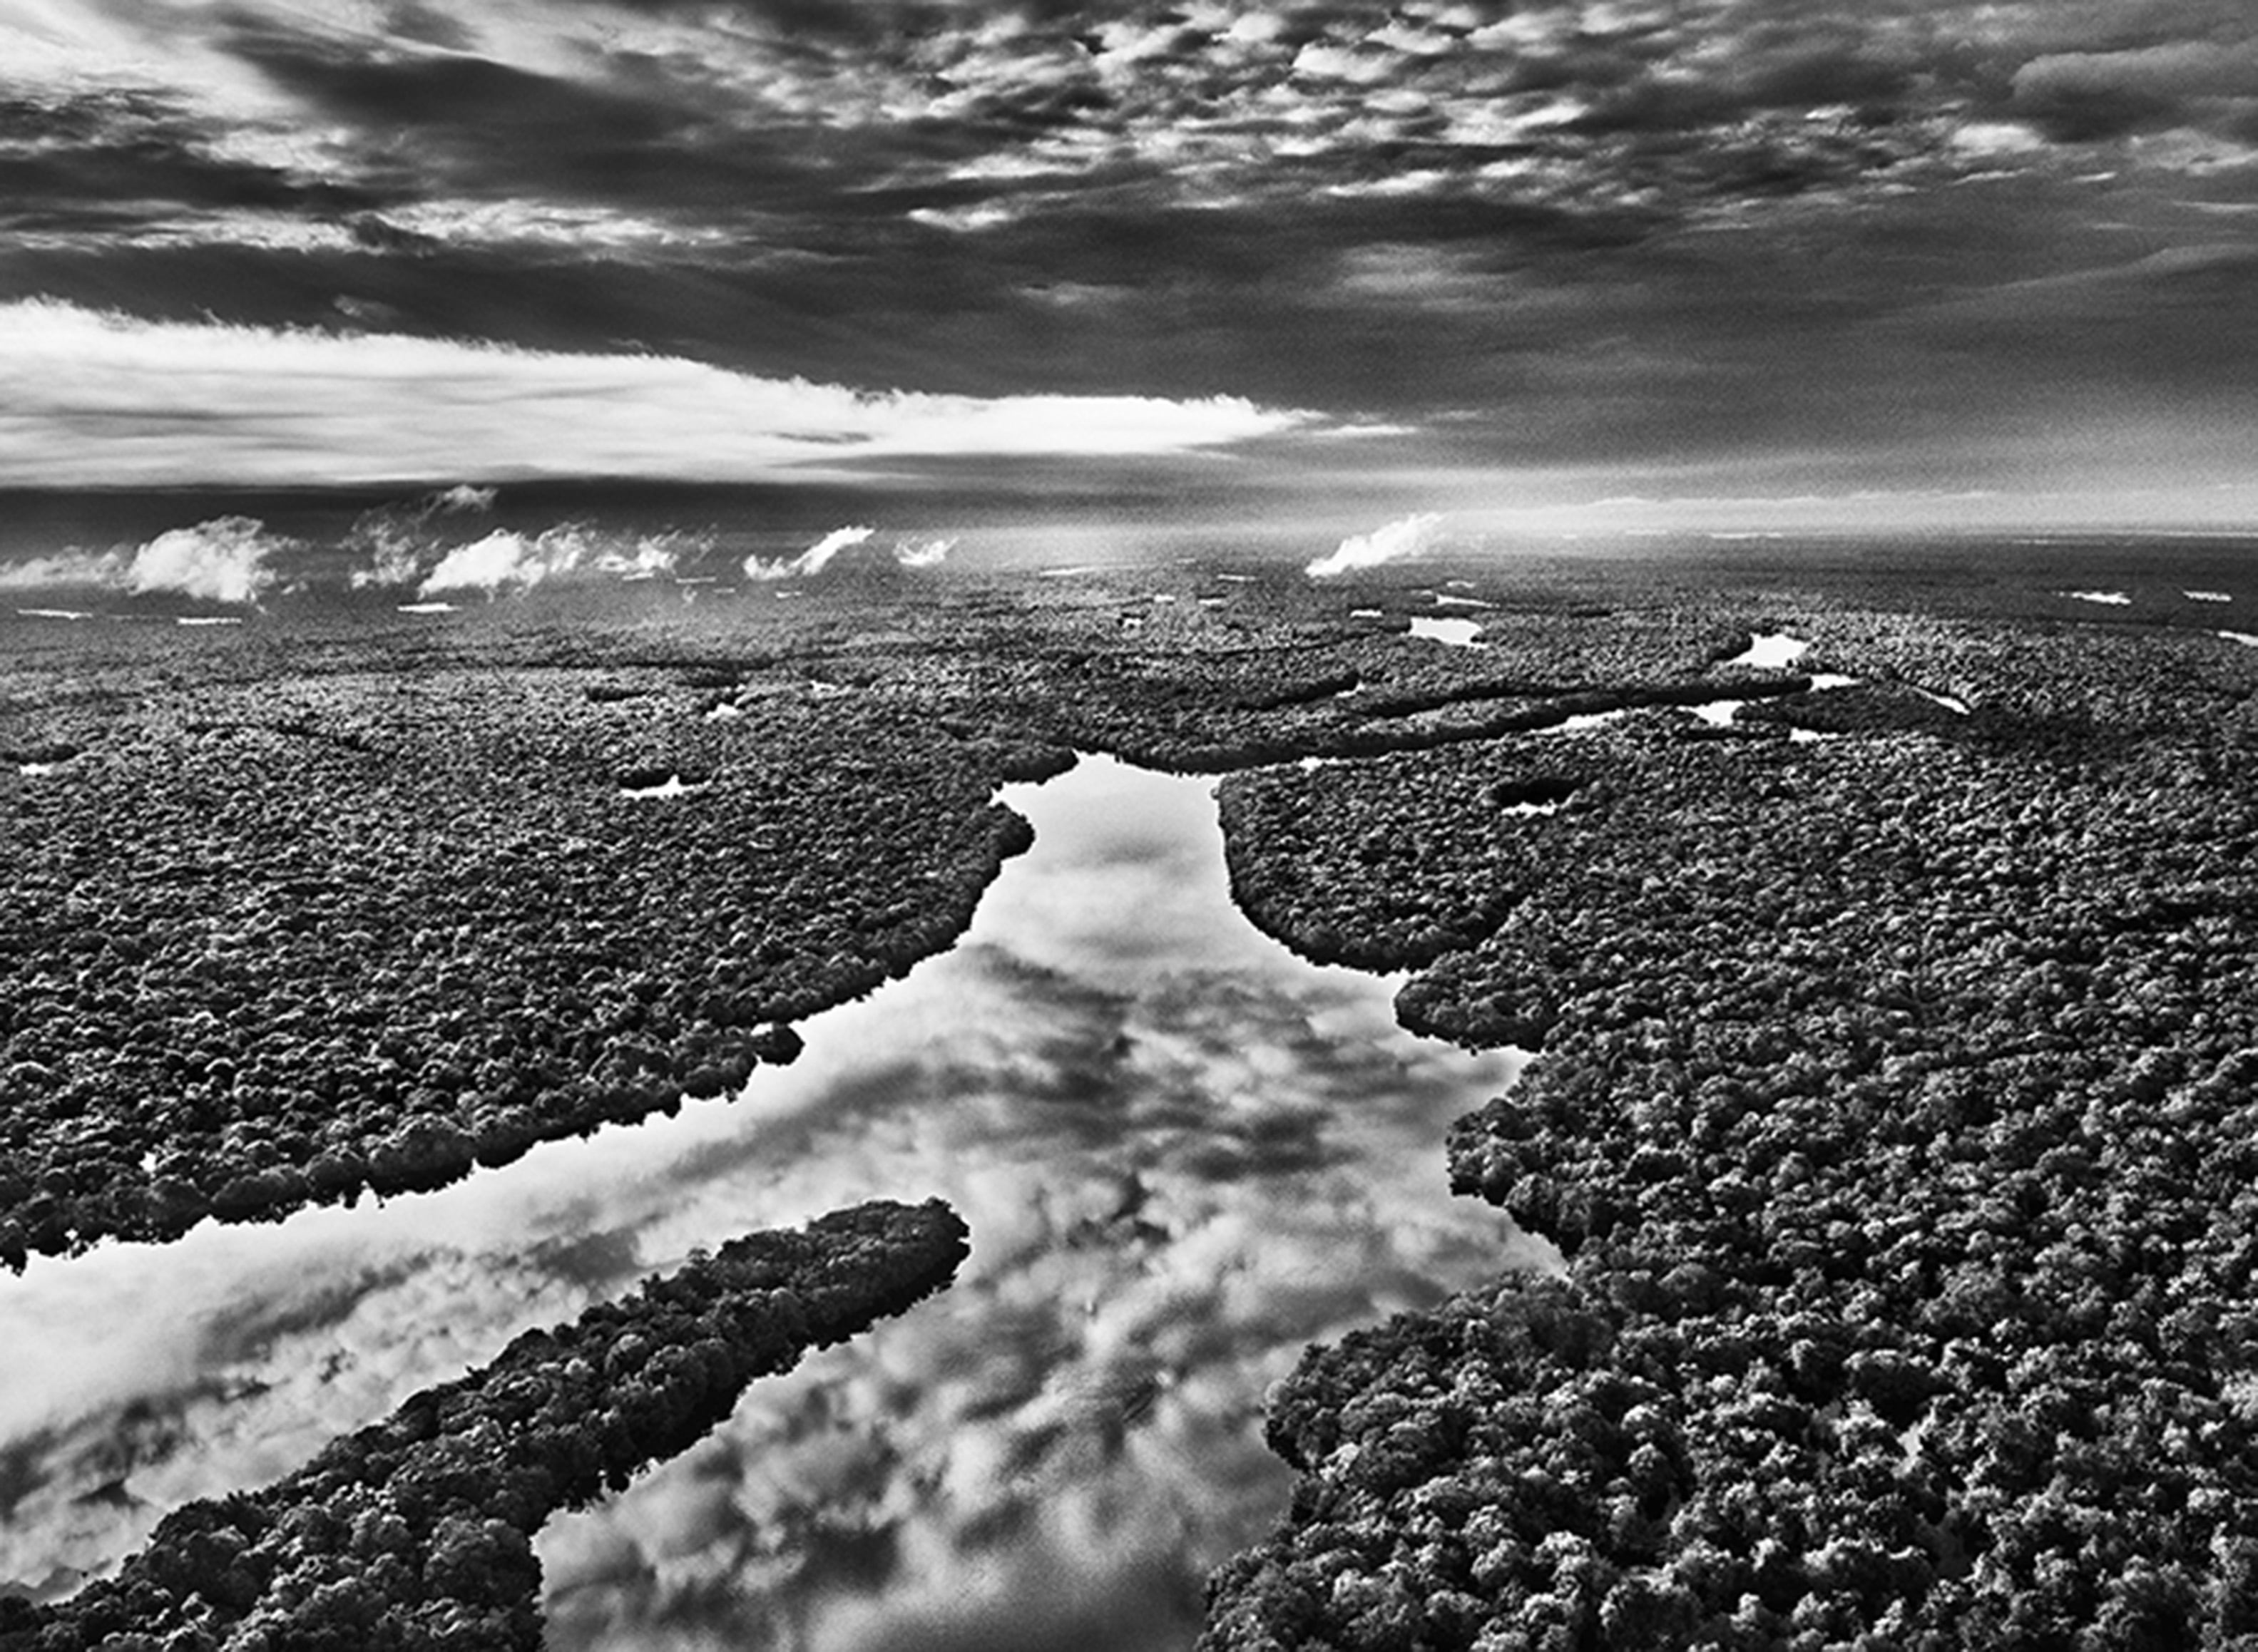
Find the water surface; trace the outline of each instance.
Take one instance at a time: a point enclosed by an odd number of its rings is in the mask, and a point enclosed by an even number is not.
[[[1483,646],[1477,642],[1483,628],[1479,623],[1466,619],[1414,616],[1409,620],[1409,633],[1411,636],[1452,647],[1466,648]]]

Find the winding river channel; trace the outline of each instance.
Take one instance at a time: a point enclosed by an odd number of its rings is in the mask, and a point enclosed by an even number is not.
[[[553,1521],[540,1537],[553,1648],[1184,1647],[1196,1632],[1204,1571],[1262,1533],[1283,1506],[1289,1474],[1260,1443],[1262,1398],[1304,1346],[1550,1253],[1486,1205],[1445,1196],[1446,1124],[1510,1082],[1516,1057],[1473,1056],[1402,1033],[1391,1016],[1392,981],[1305,963],[1253,929],[1230,903],[1211,785],[1087,757],[1064,777],[1004,793],[1037,827],[1036,847],[1006,866],[959,946],[866,999],[807,1021],[799,1063],[758,1072],[738,1099],[557,1145],[437,1194],[305,1212],[275,1226],[199,1229],[172,1246],[114,1245],[0,1280],[0,1585],[60,1596],[131,1552],[165,1511],[190,1499],[266,1482],[415,1391],[491,1358],[519,1329],[563,1320],[700,1246],[871,1197],[947,1197],[971,1223],[975,1248],[951,1290],[751,1391],[723,1429],[600,1507]],[[672,795],[621,807],[708,806]]]

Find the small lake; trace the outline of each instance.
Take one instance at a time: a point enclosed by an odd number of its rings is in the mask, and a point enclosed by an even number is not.
[[[1307,1344],[1551,1254],[1484,1204],[1446,1197],[1442,1139],[1450,1120],[1506,1088],[1518,1061],[1414,1039],[1394,1025],[1391,981],[1305,963],[1253,929],[1229,903],[1211,785],[1087,757],[1067,776],[1003,794],[1036,826],[1035,849],[1005,866],[959,946],[863,1001],[808,1020],[799,1062],[756,1073],[739,1099],[558,1145],[440,1193],[308,1212],[266,1228],[202,1227],[171,1246],[115,1245],[0,1280],[0,1585],[56,1596],[113,1564],[181,1501],[269,1481],[416,1390],[489,1358],[517,1330],[567,1318],[701,1246],[872,1197],[947,1197],[971,1223],[974,1247],[953,1288],[785,1377],[755,1384],[723,1429],[598,1507],[555,1519],[540,1536],[552,1648],[1183,1648],[1196,1632],[1204,1572],[1265,1531],[1284,1506],[1289,1475],[1260,1443],[1262,1397]],[[699,806],[694,798],[654,798],[627,808]]]

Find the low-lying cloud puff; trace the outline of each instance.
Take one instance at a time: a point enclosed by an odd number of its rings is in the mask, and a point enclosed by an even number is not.
[[[252,604],[276,582],[268,559],[288,542],[266,533],[263,521],[245,516],[225,516],[166,531],[130,552],[121,548],[101,552],[71,549],[28,560],[0,570],[0,587],[92,586],[139,595],[169,593],[229,604]]]
[[[225,603],[251,603],[273,582],[273,574],[265,564],[276,542],[266,535],[262,522],[248,517],[229,516],[163,533],[138,549],[124,577],[127,590],[138,593],[168,591]]]
[[[482,590],[491,594],[509,585],[529,588],[577,559],[575,546],[548,533],[530,541],[510,530],[497,529],[482,538],[449,549],[419,584],[418,595],[425,598],[447,591]]]
[[[1314,579],[1333,578],[1352,571],[1371,568],[1413,556],[1431,547],[1444,518],[1438,514],[1413,514],[1381,527],[1367,535],[1346,537],[1332,553],[1310,563],[1304,571]]]
[[[345,544],[369,556],[370,564],[349,576],[352,588],[404,585],[419,578],[430,557],[430,525],[437,518],[488,512],[498,498],[498,489],[458,484],[430,493],[408,504],[383,506],[363,513],[348,532]]]
[[[1194,400],[1127,395],[962,396],[762,378],[678,358],[643,354],[569,354],[408,335],[342,336],[308,330],[143,320],[46,299],[0,305],[0,485],[106,486],[174,483],[332,484],[415,476],[580,476],[759,481],[845,473],[876,458],[1016,456],[1117,457],[1176,454],[1293,430],[1317,416],[1222,395]]]
[[[795,557],[781,560],[763,559],[756,554],[747,557],[742,568],[746,577],[756,579],[777,579],[810,576],[822,571],[841,549],[867,542],[875,531],[867,526],[847,526],[831,531]]]

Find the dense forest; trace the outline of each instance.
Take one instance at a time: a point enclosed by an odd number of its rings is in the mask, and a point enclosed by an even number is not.
[[[1921,592],[1922,612],[1876,584],[1629,586],[1589,571],[1523,587],[1470,567],[1480,646],[1445,649],[1409,634],[1437,593],[1395,572],[1325,591],[1272,573],[1215,594],[1196,573],[961,585],[943,601],[837,585],[771,613],[549,628],[481,620],[445,642],[313,625],[188,640],[136,632],[23,648],[0,674],[0,798],[12,851],[0,915],[0,1258],[445,1181],[560,1136],[735,1090],[756,1062],[790,1059],[793,1022],[948,946],[1026,826],[991,798],[1091,748],[1224,779],[1219,794],[1235,898],[1261,926],[1312,958],[1414,973],[1396,1001],[1406,1025],[1471,1046],[1536,1050],[1520,1082],[1451,1133],[1447,1181],[1560,1246],[1565,1279],[1518,1275],[1310,1352],[1271,1407],[1269,1439],[1303,1478],[1278,1530],[1217,1577],[1208,1644],[1253,1648],[2258,1645],[2258,1289],[2257,650],[2169,614],[2093,615],[2042,592]],[[339,1444],[283,1487],[175,1514],[146,1556],[57,1613],[12,1607],[15,1645],[266,1612],[305,1552],[314,1590],[366,1586],[403,1604],[376,1645],[529,1644],[522,1524],[484,1506],[439,1536],[438,1500],[401,1513],[419,1558],[366,1572],[396,1529],[323,1518],[372,1453],[443,1437],[458,1483],[505,1438],[395,1422]],[[594,1358],[560,1388],[535,1505],[572,1500],[696,1436],[764,1356],[687,1329],[628,1373]],[[472,1572],[503,1580],[474,1641],[445,1639]],[[1789,669],[1737,663],[1768,632],[1811,645]]]

